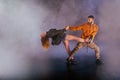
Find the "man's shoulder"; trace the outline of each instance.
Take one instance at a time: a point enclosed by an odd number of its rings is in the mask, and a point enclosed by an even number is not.
[[[79,26],[84,26],[89,24],[87,22],[82,24]]]
[[[89,23],[87,22],[85,23],[83,23],[83,25],[87,25]]]
[[[94,26],[97,27],[98,27],[98,25],[94,23]]]

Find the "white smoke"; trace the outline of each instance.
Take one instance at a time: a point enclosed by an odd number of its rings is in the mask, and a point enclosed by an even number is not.
[[[120,73],[119,72],[118,67],[120,66],[119,61],[119,39],[120,41],[119,34],[119,30],[120,26],[119,21],[120,16],[119,15],[120,12],[119,7],[119,0],[73,0],[42,0],[0,0],[0,78],[19,77],[24,77],[28,76],[31,70],[31,68],[36,68],[32,66],[38,66],[31,63],[34,62],[34,58],[38,58],[38,62],[42,59],[42,63],[37,68],[39,67],[39,71],[42,73],[48,73],[49,69],[51,68],[49,64],[49,60],[48,58],[52,56],[54,57],[58,57],[62,58],[67,56],[65,49],[62,44],[57,47],[53,47],[55,46],[50,47],[49,51],[44,52],[41,46],[39,40],[39,36],[42,32],[46,31],[51,28],[55,28],[59,29],[63,28],[67,25],[73,26],[81,24],[87,21],[87,16],[92,14],[93,15],[94,15],[99,26],[99,33],[97,37],[98,40],[100,45],[102,54],[106,57],[105,62],[107,62],[106,67],[108,73],[110,72],[114,72],[114,73],[110,75],[119,76],[114,74]],[[75,43],[71,43],[71,47],[74,47]],[[75,34],[79,36],[81,32],[76,32],[78,34]],[[70,34],[74,34],[75,33],[74,32],[70,32]],[[80,51],[85,51],[85,49],[81,49]]]
[[[37,2],[36,2],[32,0],[29,1],[25,0],[0,0],[0,56],[0,78],[24,77],[28,77],[30,72],[31,67],[32,68],[31,64],[33,64],[30,61],[31,57],[38,56],[36,55],[41,55],[42,59],[46,56],[43,54],[41,54],[40,41],[39,34],[40,36],[41,31],[40,27],[44,20],[47,14],[47,10],[41,5],[37,5]],[[47,64],[43,64],[42,65],[43,69],[41,67],[41,71],[44,70],[44,67],[46,71],[47,69],[45,68],[47,65]]]
[[[118,0],[103,0],[103,1],[100,7],[99,8],[99,20],[100,30],[99,41],[100,41],[103,48],[103,53],[105,56],[105,65],[106,63],[105,67],[106,65],[105,71],[111,76],[116,78],[120,77],[119,76],[120,69],[119,71],[120,64],[119,62],[120,60],[120,56],[119,52],[120,48],[120,41],[119,43],[120,39],[119,33],[120,27],[120,21],[119,23],[120,15],[120,4],[119,6],[120,1]]]

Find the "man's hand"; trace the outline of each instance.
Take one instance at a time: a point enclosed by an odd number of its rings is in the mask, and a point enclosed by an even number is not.
[[[90,36],[89,40],[88,41],[89,44],[94,43],[93,40],[94,42],[94,36]]]
[[[86,40],[85,38],[85,42],[89,42],[89,41],[88,37]]]
[[[69,26],[66,26],[65,29],[68,30],[69,30]]]
[[[90,43],[93,43],[93,40],[91,40]]]
[[[92,39],[89,39],[89,42],[87,43],[92,44],[94,43]]]

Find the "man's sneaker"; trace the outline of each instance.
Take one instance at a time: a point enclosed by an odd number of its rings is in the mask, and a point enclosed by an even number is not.
[[[74,59],[71,59],[71,64],[75,65],[79,63]]]
[[[67,57],[67,63],[70,64],[75,65],[79,63],[74,59],[70,59],[70,61]]]
[[[98,59],[96,59],[96,64],[104,64],[104,62],[102,60]]]
[[[66,59],[67,61],[68,66],[70,63],[71,65],[71,60],[70,62],[69,58]]]

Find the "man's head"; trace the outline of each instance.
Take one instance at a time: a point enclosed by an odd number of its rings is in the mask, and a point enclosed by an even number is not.
[[[88,16],[88,23],[89,23],[93,24],[94,22],[94,17],[95,16],[92,15]]]

